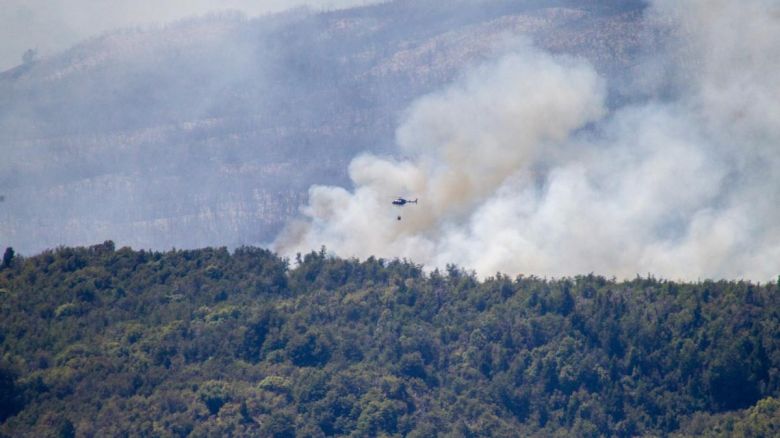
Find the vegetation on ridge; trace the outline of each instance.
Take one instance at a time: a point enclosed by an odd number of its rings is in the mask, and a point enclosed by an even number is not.
[[[0,273],[0,435],[15,436],[370,436],[511,436],[524,435],[627,436],[669,434],[726,436],[777,433],[780,387],[780,297],[778,285],[728,281],[680,283],[644,278],[620,282],[592,275],[554,280],[499,275],[482,281],[455,267],[427,274],[417,265],[404,261],[344,260],[313,252],[291,263],[266,250],[251,248],[156,252],[118,249],[110,242],[87,248],[61,248],[26,259],[7,252]]]

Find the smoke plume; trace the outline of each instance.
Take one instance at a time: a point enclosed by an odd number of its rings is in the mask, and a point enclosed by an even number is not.
[[[742,2],[657,0],[646,12],[647,24],[667,31],[660,53],[649,57],[637,72],[633,103],[607,110],[605,81],[584,61],[547,54],[527,45],[473,70],[441,92],[420,99],[410,107],[395,136],[404,158],[363,155],[353,159],[349,171],[354,188],[312,186],[302,219],[289,225],[273,246],[288,256],[324,246],[339,256],[404,257],[433,268],[452,262],[485,276],[498,272],[559,276],[593,272],[627,278],[648,273],[674,279],[735,278],[769,280],[780,272],[780,74],[780,5],[762,0]],[[419,204],[395,208],[390,202],[396,197],[419,198]]]

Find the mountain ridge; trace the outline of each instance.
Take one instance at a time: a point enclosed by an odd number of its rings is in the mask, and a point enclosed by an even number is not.
[[[542,8],[534,3],[486,2],[482,14],[470,15],[476,4],[463,12],[426,3],[394,2],[320,14],[304,10],[254,19],[228,14],[183,21],[156,29],[119,31],[94,38],[64,52],[0,74],[0,128],[5,163],[0,163],[0,189],[6,196],[0,230],[4,242],[27,254],[58,245],[111,238],[133,246],[163,248],[267,243],[304,203],[311,184],[349,184],[346,173],[348,161],[362,151],[397,154],[393,133],[406,107],[417,97],[435,91],[472,65],[494,56],[511,33],[519,33],[552,51],[588,56],[605,74],[626,69],[641,44],[631,32],[641,25],[641,7],[632,3],[602,16],[597,3],[560,2],[555,8]],[[112,219],[93,219],[92,212],[97,204],[117,217],[140,216],[139,228],[127,228]],[[184,203],[195,215],[226,211],[223,218],[189,221],[164,205]],[[568,33],[557,24],[578,22],[577,30]],[[251,212],[244,220],[229,220],[241,211]],[[110,186],[128,187],[116,195]],[[171,218],[169,225],[159,224],[159,218]],[[626,52],[615,48],[622,45],[635,48]],[[241,200],[226,205],[224,198]]]

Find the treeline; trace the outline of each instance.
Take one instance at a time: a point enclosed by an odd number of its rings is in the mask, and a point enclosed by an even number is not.
[[[499,275],[483,280],[454,266],[426,274],[419,265],[404,261],[337,259],[316,251],[289,262],[264,249],[250,248],[155,252],[118,249],[110,242],[86,248],[61,248],[26,259],[7,251],[0,272],[0,433],[9,437],[82,436],[271,436],[275,437],[370,436],[660,436],[769,436],[778,433],[780,382],[780,297],[778,285],[728,281],[680,283],[644,278],[621,282],[592,275],[554,280]]]

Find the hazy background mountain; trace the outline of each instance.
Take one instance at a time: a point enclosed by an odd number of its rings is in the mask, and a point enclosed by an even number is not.
[[[0,243],[27,254],[63,244],[82,244],[111,239],[122,245],[155,249],[268,243],[307,200],[307,190],[312,183],[350,186],[346,166],[358,152],[399,155],[393,134],[405,109],[416,98],[451,83],[467,67],[497,56],[519,35],[527,38],[546,51],[583,56],[608,78],[608,105],[623,104],[635,95],[624,91],[638,77],[636,68],[655,45],[659,29],[648,28],[642,17],[644,6],[640,1],[397,1],[333,11],[296,10],[253,18],[237,13],[219,13],[157,26],[108,32],[53,55],[33,58],[0,74],[0,211]],[[653,83],[652,70],[644,69],[641,79]]]
[[[382,0],[168,0],[164,1],[146,0],[127,1],[123,0],[3,0],[0,5],[0,38],[4,42],[0,47],[0,71],[17,65],[21,54],[28,50],[47,56],[57,51],[64,50],[84,39],[117,29],[165,23],[194,16],[227,10],[238,11],[249,16],[255,16],[282,11],[296,7],[307,7],[318,10],[332,10],[376,3]]]

